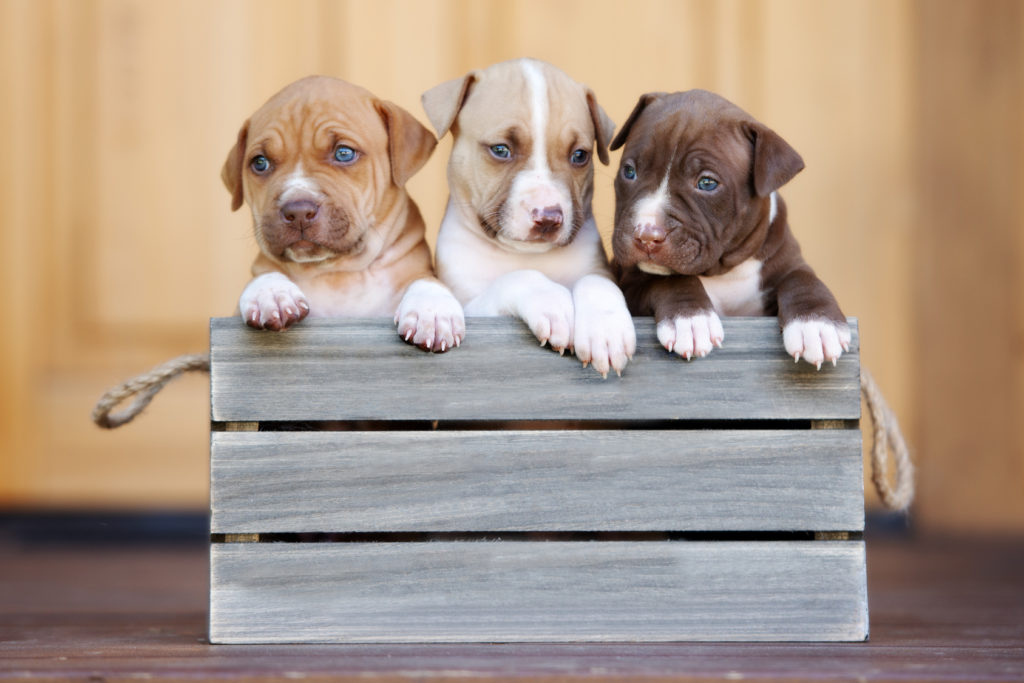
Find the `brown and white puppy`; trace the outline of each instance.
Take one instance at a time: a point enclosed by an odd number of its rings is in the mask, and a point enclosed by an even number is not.
[[[331,77],[313,76],[292,83],[271,98],[244,123],[223,168],[222,179],[232,195],[232,210],[238,210],[244,201],[250,207],[260,252],[251,269],[254,277],[240,296],[239,309],[244,322],[257,329],[283,330],[306,317],[394,315],[401,337],[427,350],[444,351],[459,344],[465,332],[461,305],[435,277],[420,212],[404,189],[405,182],[425,163],[436,144],[434,136],[409,113],[359,87]]]
[[[622,295],[613,281],[592,212],[594,146],[602,163],[608,164],[607,144],[615,127],[598,104],[592,91],[549,64],[529,58],[500,63],[435,87],[423,95],[424,108],[439,137],[451,130],[454,140],[448,167],[450,197],[437,242],[437,273],[462,302],[468,315],[513,315],[525,321],[541,343],[560,351],[573,347],[578,358],[605,376],[610,368],[620,373],[636,349],[633,323]]]
[[[788,226],[786,207],[776,191],[804,167],[803,159],[781,137],[720,96],[697,90],[674,94],[656,93],[643,95],[610,147],[625,147],[615,183],[616,213],[613,246],[616,269],[633,313],[654,316],[661,345],[688,359],[707,355],[724,337],[719,315],[778,315],[787,354],[820,367],[823,361],[836,361],[850,344],[850,329],[833,295],[802,258],[799,246]]]

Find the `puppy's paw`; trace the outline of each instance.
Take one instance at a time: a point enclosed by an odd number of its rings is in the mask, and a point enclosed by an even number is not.
[[[848,325],[823,318],[795,319],[784,326],[783,333],[783,341],[786,352],[798,362],[802,358],[820,370],[823,361],[830,361],[835,364],[844,351],[848,351],[851,340],[851,333]]]
[[[574,348],[577,358],[583,362],[584,368],[588,363],[605,378],[612,369],[620,376],[636,349],[636,337],[633,322],[622,293],[616,285],[606,278],[598,275],[589,275],[578,281],[573,291],[575,311]]]
[[[244,322],[253,328],[278,331],[286,329],[305,318],[311,310],[303,291],[283,274],[274,272],[261,275],[253,279],[243,291],[239,301],[239,310]]]
[[[719,316],[713,311],[705,311],[692,316],[677,316],[673,318],[666,318],[659,321],[656,328],[659,341],[669,352],[673,352],[690,361],[693,357],[703,357],[709,354],[714,347],[721,347],[724,337],[724,332]]]
[[[563,286],[548,280],[544,286],[533,289],[518,305],[520,316],[543,346],[548,343],[554,350],[562,353],[573,345],[574,313],[573,298],[569,290]]]
[[[425,350],[435,352],[443,352],[460,345],[465,336],[465,322],[463,308],[456,298],[445,286],[433,279],[424,278],[413,282],[407,289],[396,311],[395,318],[398,334],[404,340]]]

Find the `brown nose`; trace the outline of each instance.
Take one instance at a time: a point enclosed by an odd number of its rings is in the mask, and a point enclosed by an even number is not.
[[[533,209],[531,212],[531,217],[534,223],[533,230],[538,233],[543,234],[549,233],[554,231],[561,227],[563,220],[563,214],[560,206],[549,206],[542,209]]]
[[[298,200],[285,203],[280,209],[281,216],[286,223],[306,226],[315,219],[319,211],[319,205],[314,202],[307,200]]]
[[[635,229],[634,239],[640,247],[648,251],[659,248],[665,241],[667,236],[667,232],[663,226],[651,223],[647,223]]]

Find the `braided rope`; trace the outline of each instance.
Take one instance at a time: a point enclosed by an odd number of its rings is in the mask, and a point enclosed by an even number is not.
[[[190,354],[175,358],[155,367],[151,370],[108,390],[99,400],[93,410],[92,419],[100,427],[112,429],[131,421],[146,407],[157,393],[169,382],[181,374],[191,371],[210,371],[210,354]],[[132,397],[136,397],[125,409],[116,413],[111,413],[119,404]]]
[[[871,452],[872,472],[872,480],[882,502],[890,509],[904,511],[908,508],[914,497],[914,468],[909,456],[909,452],[895,415],[888,405],[872,375],[862,366],[861,371],[861,393],[865,400],[873,425],[873,440]],[[889,485],[889,454],[891,450],[894,462],[894,486]]]

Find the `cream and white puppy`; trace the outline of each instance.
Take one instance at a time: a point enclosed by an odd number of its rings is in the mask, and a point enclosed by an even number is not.
[[[635,350],[635,331],[623,295],[613,281],[592,212],[594,147],[601,162],[608,164],[607,148],[615,126],[598,104],[592,91],[549,64],[529,58],[500,63],[440,85],[423,94],[423,106],[439,137],[451,130],[454,140],[448,170],[450,197],[436,244],[437,273],[464,306],[467,315],[513,315],[523,320],[541,342],[561,352],[570,347],[584,364],[590,363],[605,377],[610,369],[620,374]]]
[[[259,254],[252,267],[253,278],[241,294],[238,307],[245,323],[259,329],[284,330],[307,316],[394,316],[402,339],[428,350],[445,351],[460,343],[465,333],[462,307],[434,275],[422,217],[403,185],[425,163],[437,143],[433,135],[409,113],[359,87],[331,77],[313,76],[292,83],[271,98],[244,123],[222,169],[222,177],[232,196],[232,209],[250,206]]]

